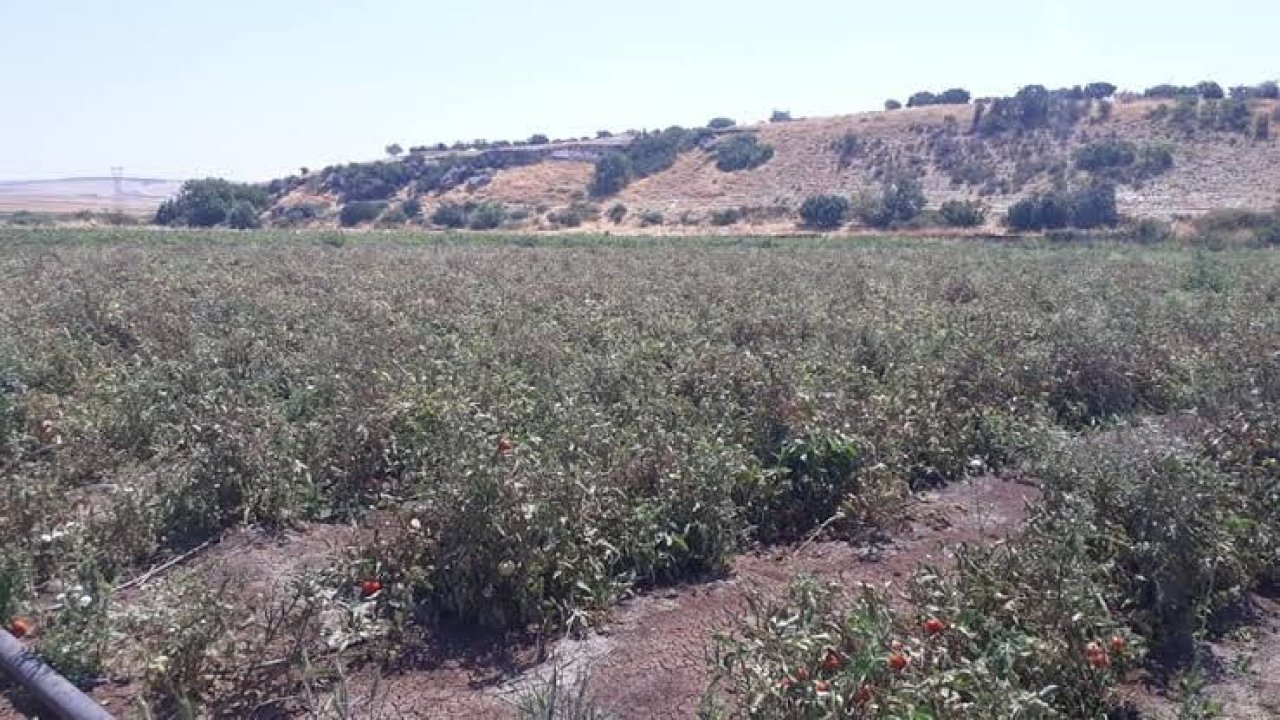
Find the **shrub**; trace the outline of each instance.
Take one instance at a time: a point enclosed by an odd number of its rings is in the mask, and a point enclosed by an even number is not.
[[[1114,138],[1095,141],[1077,150],[1075,158],[1076,167],[1087,172],[1098,172],[1128,167],[1134,163],[1137,157],[1136,146],[1131,142]]]
[[[898,110],[902,108],[902,103],[894,99],[887,99],[884,104],[884,109],[887,111],[894,111]]]
[[[774,153],[774,149],[771,145],[760,144],[755,135],[737,134],[719,141],[714,147],[717,168],[722,171],[729,172],[756,168],[770,160]]]
[[[483,202],[470,212],[467,223],[468,228],[472,230],[488,230],[498,228],[506,219],[505,207],[501,203],[493,202]]]
[[[432,223],[438,226],[454,229],[463,228],[468,224],[467,210],[460,204],[452,202],[444,202],[437,207],[431,217]]]
[[[533,145],[544,145],[549,143],[548,137],[544,134],[539,133],[531,136],[528,141],[528,144]]]
[[[645,210],[640,217],[640,227],[647,227],[664,224],[664,218],[661,212],[654,210]]]
[[[1089,229],[1115,225],[1119,219],[1116,204],[1114,185],[1104,182],[1096,182],[1076,192],[1052,191],[1031,196],[1010,206],[1006,222],[1012,229],[1020,231],[1037,230],[1053,230],[1070,227]]]
[[[787,122],[793,120],[790,111],[774,110],[770,117],[770,122],[776,123],[781,122]]]
[[[1197,93],[1203,98],[1207,100],[1219,100],[1224,98],[1225,94],[1222,87],[1218,83],[1211,81],[1200,82],[1196,89]]]
[[[952,200],[943,203],[939,210],[940,215],[948,226],[955,227],[977,227],[985,224],[986,214],[986,208],[980,203],[968,200],[961,201]]]
[[[968,104],[972,95],[967,90],[960,88],[953,88],[940,93],[935,100],[939,104]]]
[[[1158,176],[1170,170],[1174,164],[1172,149],[1167,144],[1150,144],[1142,147],[1139,151],[1137,159],[1133,167],[1133,176],[1138,179],[1143,179]]]
[[[852,131],[848,131],[835,141],[833,143],[833,148],[838,154],[837,166],[842,170],[851,166],[853,161],[861,152],[863,148],[863,143],[859,136]]]
[[[227,222],[229,215],[239,202],[244,204],[256,215],[266,210],[271,203],[267,189],[263,186],[237,183],[212,178],[203,180],[194,180],[184,183],[177,196],[162,203],[156,214],[155,223],[162,225],[186,225],[196,227],[212,227]],[[246,210],[241,210],[241,220],[245,217]]]
[[[1256,89],[1255,96],[1261,99],[1280,99],[1280,85],[1275,81],[1267,81],[1260,84]]]
[[[734,208],[727,208],[713,211],[711,215],[711,224],[715,226],[725,226],[732,225],[740,221],[742,217],[741,210]]]
[[[922,107],[937,104],[937,97],[934,93],[926,91],[921,91],[913,94],[909,97],[907,104],[908,108]]]
[[[1166,241],[1173,236],[1173,230],[1169,223],[1153,218],[1143,218],[1129,225],[1126,234],[1130,240],[1143,244],[1154,244]]]
[[[386,210],[378,219],[379,226],[400,226],[405,224],[409,219],[402,206],[397,206]]]
[[[227,223],[230,228],[242,230],[258,228],[261,224],[258,211],[250,202],[243,200],[237,200],[227,215]]]
[[[1255,117],[1253,135],[1256,140],[1265,141],[1270,139],[1270,118],[1265,114],[1260,114]]]
[[[708,122],[707,127],[714,130],[727,129],[736,125],[735,121],[726,117],[717,117]]]
[[[1105,82],[1094,82],[1088,84],[1084,89],[1085,96],[1091,99],[1099,100],[1112,97],[1117,89],[1115,85]]]
[[[420,216],[422,212],[422,205],[420,199],[416,198],[410,198],[404,201],[401,206],[401,210],[407,218],[416,218]]]
[[[619,224],[623,221],[627,214],[628,210],[626,206],[620,203],[616,203],[610,207],[605,216],[614,224]]]
[[[615,194],[623,189],[630,181],[634,173],[629,157],[623,153],[611,152],[605,154],[596,161],[592,179],[589,190],[592,197],[605,197]]]
[[[685,143],[688,132],[679,127],[672,127],[660,132],[645,133],[635,138],[625,150],[631,164],[634,177],[646,177],[670,168]]]
[[[816,229],[835,229],[843,225],[850,206],[849,201],[844,197],[833,195],[817,195],[808,197],[801,206],[799,212],[805,226]]]
[[[926,200],[919,181],[913,177],[903,175],[885,182],[879,194],[860,197],[854,208],[854,212],[860,221],[869,226],[880,229],[886,229],[908,223],[919,216],[924,207]]]
[[[381,201],[353,201],[343,205],[339,215],[339,219],[342,226],[349,227],[374,220],[386,209],[388,203]]]

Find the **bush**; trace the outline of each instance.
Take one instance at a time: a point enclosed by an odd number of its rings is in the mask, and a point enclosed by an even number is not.
[[[1261,99],[1280,99],[1280,86],[1274,81],[1267,81],[1260,84],[1256,89],[1255,96]]]
[[[1173,236],[1173,230],[1169,223],[1153,218],[1143,218],[1131,224],[1127,229],[1126,234],[1130,240],[1143,244],[1154,244],[1166,241]]]
[[[381,226],[391,227],[404,225],[410,219],[404,211],[402,206],[396,206],[385,211],[378,219],[378,224]]]
[[[473,209],[469,215],[467,225],[470,230],[488,230],[498,228],[506,219],[505,207],[501,203],[493,202],[484,202]]]
[[[1119,220],[1116,202],[1114,185],[1104,182],[1095,182],[1083,189],[1073,192],[1052,191],[1032,196],[1016,203],[1010,207],[1007,217],[1007,224],[1016,231],[1042,230],[1055,230],[1069,227],[1089,229],[1115,225]]]
[[[1099,100],[1112,97],[1117,89],[1115,85],[1105,82],[1094,82],[1087,85],[1084,89],[1085,96],[1091,99]]]
[[[714,150],[716,157],[716,165],[719,170],[726,172],[730,172],[755,168],[767,162],[772,158],[775,149],[770,145],[760,144],[755,135],[739,134],[724,139],[716,143]]]
[[[971,94],[967,90],[960,88],[953,88],[945,91],[938,95],[936,99],[938,104],[968,104],[971,98]]]
[[[1203,99],[1210,100],[1219,100],[1224,98],[1225,94],[1222,87],[1218,83],[1210,81],[1200,82],[1196,89],[1198,93]]]
[[[184,183],[177,196],[162,203],[155,216],[156,225],[184,225],[196,227],[213,227],[227,222],[232,211],[238,204],[243,204],[249,209],[240,211],[240,220],[245,220],[247,212],[257,216],[271,204],[268,192],[265,186],[235,183],[220,179],[211,178],[202,180],[194,180]]]
[[[244,200],[237,200],[227,217],[227,223],[230,228],[241,230],[257,228],[261,226],[258,210],[250,203]]]
[[[457,229],[465,227],[468,221],[466,209],[460,204],[452,202],[444,202],[438,206],[431,216],[432,224],[446,228]]]
[[[548,137],[544,134],[539,133],[531,136],[528,141],[528,144],[533,145],[544,145],[549,143]]]
[[[883,185],[880,194],[861,197],[855,206],[854,213],[862,223],[874,228],[885,229],[903,225],[917,218],[923,209],[926,201],[920,182],[916,178],[904,175],[890,180]]]
[[[655,226],[664,224],[664,218],[661,212],[654,210],[645,210],[640,217],[640,227],[646,227]]]
[[[726,117],[717,117],[708,122],[707,127],[716,130],[727,129],[736,125],[735,121]]]
[[[1270,139],[1270,118],[1265,114],[1260,114],[1255,117],[1253,134],[1255,139],[1261,141],[1265,141]]]
[[[619,224],[623,221],[627,214],[628,210],[626,206],[620,203],[616,203],[610,207],[605,216],[614,224]]]
[[[951,200],[943,203],[939,210],[941,217],[948,226],[969,228],[984,225],[986,217],[986,208],[980,203],[968,200],[961,201]]]
[[[787,122],[793,120],[790,111],[774,110],[770,117],[770,122],[776,123],[781,122]]]
[[[589,187],[590,193],[593,197],[607,197],[621,191],[631,180],[634,174],[630,160],[626,155],[616,152],[611,152],[605,154],[596,161],[591,183]]]
[[[681,127],[672,127],[660,132],[642,134],[634,139],[626,149],[625,152],[630,161],[634,177],[646,177],[668,169],[675,161],[678,154],[686,145],[686,138],[690,134]]]
[[[805,226],[816,229],[835,229],[843,225],[850,206],[849,201],[844,197],[833,195],[818,195],[808,197],[802,204],[799,212]]]
[[[1077,150],[1075,158],[1076,167],[1087,172],[1097,172],[1128,167],[1134,163],[1137,157],[1136,146],[1131,142],[1114,138],[1095,141]]]
[[[1165,144],[1152,144],[1143,146],[1139,151],[1137,159],[1133,167],[1133,178],[1142,179],[1158,176],[1170,170],[1174,164],[1174,160],[1171,148]]]
[[[907,104],[908,108],[920,107],[933,105],[937,103],[937,98],[934,93],[926,91],[922,91],[912,94],[909,98]]]
[[[1173,166],[1173,156],[1169,146],[1162,144],[1146,145],[1140,148],[1131,142],[1114,138],[1108,138],[1090,143],[1076,151],[1075,164],[1078,169],[1117,181],[1136,182],[1165,173]]]
[[[725,226],[732,225],[740,221],[742,217],[741,210],[734,208],[727,208],[713,211],[711,215],[711,224],[715,226]]]
[[[420,200],[416,198],[411,198],[404,201],[401,206],[401,210],[407,218],[416,218],[420,216],[422,212],[422,205]]]
[[[386,209],[388,203],[380,201],[353,201],[343,205],[339,215],[339,219],[342,226],[349,227],[374,220]]]
[[[894,99],[890,99],[885,101],[884,106],[885,111],[894,111],[898,110],[902,108],[902,103]]]

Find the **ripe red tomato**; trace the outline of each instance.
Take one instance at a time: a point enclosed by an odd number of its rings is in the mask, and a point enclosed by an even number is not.
[[[910,659],[905,652],[894,652],[889,657],[887,661],[890,668],[895,671],[901,671],[907,668],[910,663]]]
[[[859,687],[853,698],[854,705],[864,705],[870,702],[873,698],[873,691],[870,686],[864,684]]]
[[[840,669],[844,664],[845,660],[841,653],[837,650],[833,648],[828,648],[825,653],[821,665],[822,669],[828,671],[835,671]]]
[[[23,618],[13,618],[8,626],[9,632],[16,638],[21,639],[30,632],[31,626],[30,622]]]
[[[368,597],[378,593],[382,588],[382,584],[376,580],[370,579],[362,582],[360,586],[362,595]]]
[[[941,632],[945,629],[945,624],[940,620],[936,618],[929,618],[923,622],[923,628],[929,635],[935,635]]]
[[[505,436],[500,436],[497,445],[497,451],[499,455],[506,455],[512,450],[514,446],[510,439]]]
[[[1104,669],[1110,666],[1111,662],[1109,657],[1105,651],[1096,655],[1092,655],[1087,658],[1090,665],[1096,668]]]
[[[797,681],[803,682],[807,680],[809,676],[809,673],[806,667],[800,666],[795,670],[794,675]]]
[[[1117,653],[1122,653],[1125,651],[1127,644],[1125,639],[1121,636],[1117,635],[1113,635],[1110,639],[1110,646],[1112,650]]]

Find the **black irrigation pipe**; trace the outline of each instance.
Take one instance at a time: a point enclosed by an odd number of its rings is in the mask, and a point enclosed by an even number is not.
[[[114,720],[108,712],[28,650],[20,641],[4,629],[0,627],[0,669],[25,689],[43,706],[64,720]]]

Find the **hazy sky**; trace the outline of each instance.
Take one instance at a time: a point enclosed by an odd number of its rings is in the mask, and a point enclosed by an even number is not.
[[[518,139],[539,131],[555,137],[594,134],[595,130],[701,124],[718,115],[757,121],[777,107],[798,116],[838,114],[879,107],[888,96],[903,99],[914,90],[963,86],[978,94],[1006,94],[1029,82],[1057,86],[1104,79],[1135,90],[1162,82],[1192,83],[1210,78],[1229,86],[1280,77],[1280,3],[1273,0],[971,0],[862,1],[848,0],[731,1],[475,0],[471,2],[323,0],[0,0],[0,179],[108,174],[110,166],[123,165],[128,175],[179,178],[214,175],[254,181],[329,163],[377,157],[392,140],[407,146],[462,139]]]

